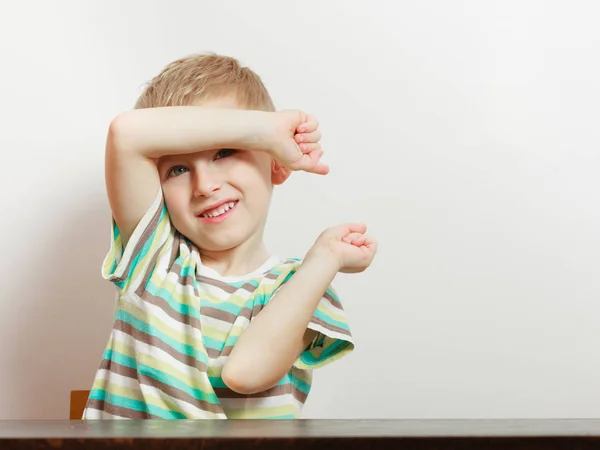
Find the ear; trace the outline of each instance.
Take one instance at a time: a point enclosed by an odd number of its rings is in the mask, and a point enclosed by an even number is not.
[[[291,174],[291,170],[277,162],[276,160],[273,160],[272,165],[271,177],[273,185],[280,185],[284,183],[288,179]]]

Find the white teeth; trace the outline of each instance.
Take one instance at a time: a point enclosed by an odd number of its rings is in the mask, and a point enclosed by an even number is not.
[[[209,213],[205,213],[201,214],[201,217],[216,217],[224,213],[230,209],[235,205],[235,202],[230,202],[220,207],[222,208],[215,210]]]

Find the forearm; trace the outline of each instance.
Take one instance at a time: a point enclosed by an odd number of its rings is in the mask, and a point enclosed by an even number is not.
[[[267,131],[268,124],[267,117],[269,112],[230,109],[208,108],[197,106],[182,106],[180,107],[170,107],[139,109],[126,112],[114,119],[110,128],[110,136],[113,140],[113,148],[120,151],[131,152],[149,159],[154,159],[164,156],[191,153],[212,149],[227,148],[247,150],[261,150],[261,138]]]
[[[320,300],[337,273],[338,268],[331,259],[316,256],[305,260],[296,273],[284,285],[269,303],[254,319],[238,340],[223,369],[222,376],[224,381],[232,390],[247,394],[263,391],[277,384],[289,370],[305,346],[304,337],[309,323]]]

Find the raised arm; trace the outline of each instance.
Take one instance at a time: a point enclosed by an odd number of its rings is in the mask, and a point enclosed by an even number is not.
[[[231,390],[244,394],[251,394],[264,391],[276,385],[290,369],[293,363],[317,334],[307,327],[323,295],[338,272],[355,273],[364,271],[371,263],[377,250],[377,242],[365,234],[366,226],[362,224],[345,224],[325,230],[317,240],[296,272],[267,305],[253,320],[237,341],[222,370],[222,379]]]
[[[128,111],[115,118],[110,125],[107,138],[105,156],[107,193],[113,216],[120,230],[124,246],[147,210],[155,199],[160,187],[160,182],[156,161],[162,156],[191,153],[212,149],[229,148],[244,150],[267,150],[268,146],[266,136],[273,134],[273,113],[233,109],[212,109],[196,106],[152,108]]]

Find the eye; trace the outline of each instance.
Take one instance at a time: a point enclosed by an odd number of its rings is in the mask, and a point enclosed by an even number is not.
[[[175,177],[183,174],[187,172],[188,170],[186,167],[182,166],[175,166],[169,171],[167,176],[170,177]]]
[[[222,149],[215,155],[215,159],[225,158],[235,153],[236,151],[232,149]]]

